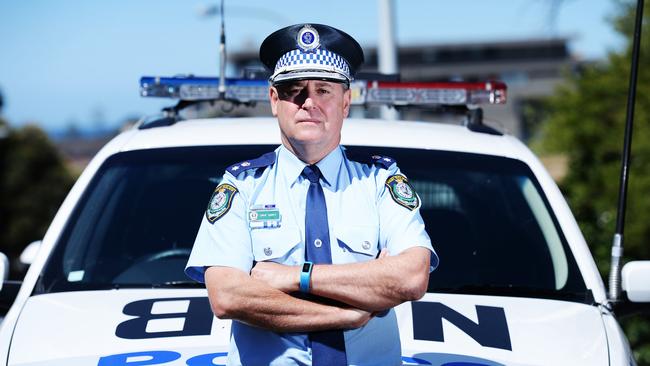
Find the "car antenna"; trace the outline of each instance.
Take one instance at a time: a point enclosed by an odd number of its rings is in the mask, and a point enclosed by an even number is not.
[[[644,0],[637,0],[634,34],[633,39],[633,47],[629,85],[627,103],[627,109],[623,151],[619,190],[616,229],[613,239],[611,254],[611,264],[609,278],[609,287],[608,300],[612,303],[616,303],[620,301],[621,291],[621,260],[623,253],[624,224],[625,218],[628,181],[631,151],[632,136],[637,77],[638,65],[640,49],[640,42]]]

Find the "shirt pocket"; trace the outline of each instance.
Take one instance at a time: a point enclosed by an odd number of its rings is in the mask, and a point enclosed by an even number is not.
[[[378,230],[376,226],[345,225],[336,230],[337,242],[343,253],[348,253],[346,262],[363,262],[376,258],[379,252],[378,235]]]
[[[267,261],[290,265],[301,264],[305,259],[300,260],[303,252],[301,245],[302,241],[299,228],[285,225],[278,228],[255,229],[251,233],[251,237],[253,250],[254,260],[258,262]]]

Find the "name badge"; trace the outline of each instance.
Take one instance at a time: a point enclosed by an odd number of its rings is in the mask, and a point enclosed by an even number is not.
[[[263,204],[259,205],[255,205],[251,207],[248,214],[249,222],[249,226],[251,229],[266,228],[275,228],[280,227],[281,219],[281,215],[279,210],[275,204]]]

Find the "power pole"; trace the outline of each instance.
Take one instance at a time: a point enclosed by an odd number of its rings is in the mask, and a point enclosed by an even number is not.
[[[398,70],[397,47],[395,37],[395,31],[394,0],[378,0],[378,25],[379,29],[378,50],[378,72],[385,74],[397,74]],[[391,108],[387,106],[382,106],[380,111],[382,119],[395,120],[399,118],[399,113],[395,108]]]

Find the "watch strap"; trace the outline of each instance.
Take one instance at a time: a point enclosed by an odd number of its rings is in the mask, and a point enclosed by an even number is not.
[[[310,291],[310,284],[311,274],[313,267],[313,263],[309,261],[306,261],[303,265],[300,275],[300,291],[303,293],[309,293]]]

